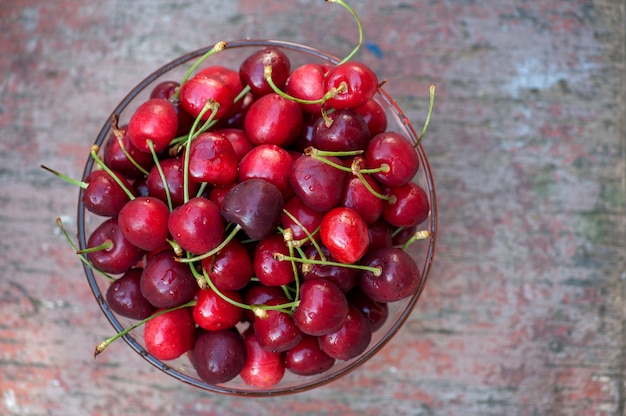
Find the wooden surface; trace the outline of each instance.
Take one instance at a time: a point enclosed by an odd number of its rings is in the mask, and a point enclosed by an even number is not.
[[[624,259],[625,239],[625,14],[622,0],[571,1],[549,0],[420,1],[362,0],[352,2],[364,21],[367,46],[358,57],[374,67],[417,126],[423,122],[430,82],[438,85],[437,105],[425,146],[433,168],[439,196],[440,234],[435,266],[420,303],[399,335],[376,357],[348,377],[325,387],[295,396],[258,400],[208,395],[160,374],[121,342],[94,361],[93,347],[112,332],[93,299],[78,261],[56,229],[55,218],[74,221],[77,189],[38,169],[42,162],[74,177],[80,177],[89,146],[113,107],[145,74],[185,52],[222,40],[250,37],[273,38],[304,42],[344,56],[356,40],[353,21],[337,6],[318,1],[228,0],[187,2],[62,0],[46,1],[0,1],[0,341],[0,415],[276,415],[280,414],[373,415],[556,415],[609,416],[625,414],[626,388]]]

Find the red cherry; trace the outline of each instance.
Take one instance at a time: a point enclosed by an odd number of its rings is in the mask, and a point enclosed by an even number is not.
[[[317,211],[325,212],[336,206],[340,200],[342,191],[348,174],[319,160],[306,155],[302,155],[293,162],[293,166],[290,175],[290,184],[295,194],[308,206]],[[340,165],[341,161],[335,157],[328,157],[329,160]]]
[[[128,202],[120,211],[118,218],[120,228],[126,239],[136,246],[147,251],[155,250],[160,248],[164,245],[169,234],[168,223],[169,210],[166,204],[158,198],[149,196],[144,197],[140,196]]]
[[[321,240],[325,247],[326,246],[331,254],[337,261],[350,264],[357,262],[365,253],[369,245],[369,236],[367,224],[363,220],[354,210],[344,207],[337,207],[326,213],[322,221],[320,230]]]
[[[200,76],[194,76],[186,81],[182,86],[180,90],[180,102],[183,109],[196,119],[204,108],[208,100],[212,100],[219,104],[219,108],[214,116],[214,119],[219,119],[228,115],[235,99],[235,95],[231,89],[223,82],[216,78]],[[211,115],[211,108],[202,115],[202,120],[207,120]]]
[[[288,151],[281,147],[271,144],[262,144],[255,147],[246,154],[241,160],[239,166],[238,181],[241,182],[253,178],[258,178],[263,179],[275,185],[283,195],[289,195],[291,188],[289,178],[293,161]]]
[[[144,327],[144,338],[147,351],[157,359],[162,360],[174,360],[193,348],[195,336],[195,327],[190,308],[182,308],[166,312],[147,321]]]
[[[269,286],[280,286],[288,284],[294,280],[294,272],[290,261],[281,261],[274,258],[275,253],[279,253],[288,256],[289,251],[285,242],[281,234],[272,234],[259,241],[254,251],[253,258],[253,264],[255,275],[262,284]]]
[[[218,206],[208,199],[203,197],[195,197],[173,210],[169,216],[168,221],[168,228],[170,233],[175,240],[182,248],[191,253],[197,255],[204,254],[217,247],[223,241],[224,225]]]
[[[330,126],[325,119],[320,116],[314,124],[311,138],[313,146],[321,150],[334,151],[352,151],[365,149],[370,139],[370,134],[368,126],[363,117],[355,111],[350,109],[337,110],[328,115],[328,119],[331,120]]]
[[[301,130],[303,118],[300,106],[295,102],[279,95],[275,93],[268,93],[255,101],[248,110],[244,122],[244,129],[250,141],[255,145],[264,144],[274,144],[282,147],[286,147],[293,143],[298,137]]]
[[[333,265],[311,264],[305,264],[303,263],[301,267],[304,279],[325,279],[339,287],[343,293],[347,293],[356,285],[357,269]],[[312,260],[321,260],[319,251],[313,246],[307,246],[304,251],[306,258]],[[337,261],[330,254],[328,248],[322,246],[321,251],[324,255],[327,261],[332,262]]]
[[[247,135],[243,129],[237,128],[223,128],[215,131],[215,132],[223,136],[228,140],[229,140],[235,152],[238,162],[242,159],[244,155],[248,153],[254,146],[250,141]]]
[[[372,137],[387,130],[388,123],[386,114],[384,108],[377,99],[370,99],[368,102],[361,106],[353,109],[363,117],[368,127],[369,132]]]
[[[388,186],[398,186],[403,185],[410,181],[415,175],[419,168],[419,159],[417,153],[408,139],[401,134],[396,132],[385,132],[377,135],[371,139],[365,151],[365,155],[366,167],[371,169],[378,168],[385,164],[389,167],[389,171],[385,172],[379,172],[372,174],[381,184]]]
[[[312,235],[321,224],[324,214],[323,212],[317,211],[311,208],[307,205],[297,196],[292,196],[285,204],[283,213],[281,217],[281,223],[284,229],[288,228],[292,230],[294,240],[301,240],[307,238],[307,234]],[[314,238],[319,240],[319,234],[315,234]],[[294,217],[297,221],[295,221],[290,217]],[[286,215],[285,211],[290,214],[291,215]]]
[[[244,341],[247,353],[247,359],[245,364],[241,371],[240,376],[244,381],[248,385],[260,388],[266,388],[273,387],[281,381],[285,373],[285,369],[281,353],[277,353],[265,350],[259,345],[258,338],[254,331],[249,330],[244,333]]]
[[[348,61],[330,69],[326,76],[325,83],[325,91],[329,91],[334,88],[341,90],[335,96],[327,101],[328,106],[336,109],[351,108],[357,108],[367,103],[374,95],[378,87],[378,81],[375,73],[366,65],[357,61]],[[342,87],[345,90],[341,91]]]
[[[186,135],[189,131],[194,121],[193,117],[181,108],[179,99],[174,99],[174,96],[178,90],[180,85],[177,81],[163,81],[155,86],[150,93],[150,98],[160,98],[165,99],[171,102],[178,117],[178,127],[176,136]]]
[[[358,213],[365,223],[369,225],[377,221],[381,214],[383,209],[383,200],[374,194],[367,188],[359,177],[353,175],[348,180],[342,194],[341,205],[352,209]],[[368,175],[363,175],[363,178],[374,191],[380,194],[381,190],[377,181]]]
[[[213,256],[202,259],[201,262],[202,266],[209,276],[214,285],[221,291],[230,291],[239,290],[245,287],[250,281],[254,273],[251,256],[245,246],[238,239],[232,239],[226,246]]]
[[[189,158],[189,177],[198,182],[206,182],[213,185],[225,186],[234,183],[237,178],[238,172],[238,159],[234,149],[230,141],[222,135],[214,132],[206,132],[201,134],[190,143],[188,158]],[[186,157],[185,151],[182,157]]]
[[[173,106],[168,100],[160,98],[150,98],[139,106],[132,115],[128,124],[128,134],[131,141],[139,150],[146,152],[150,152],[149,142],[151,141],[156,152],[160,152],[168,147],[172,139],[175,138],[178,128],[178,116]]]
[[[285,86],[285,92],[291,96],[299,99],[311,101],[322,99],[325,93],[324,86],[324,79],[326,74],[329,70],[328,66],[314,63],[306,63],[295,69],[290,75]],[[301,104],[301,108],[308,113],[319,115],[322,107],[321,103],[317,104]]]
[[[213,331],[232,328],[239,322],[243,315],[243,309],[229,302],[224,299],[211,289],[198,290],[197,299],[197,303],[193,309],[193,317],[198,326],[204,329]],[[222,295],[227,297],[234,301],[238,302],[242,301],[241,295],[235,291],[221,291]]]
[[[292,317],[296,325],[303,333],[316,336],[328,334],[333,332],[339,329],[345,320],[348,313],[348,303],[345,294],[335,285],[323,279],[312,279],[304,281],[301,285],[301,298],[298,306],[293,310]]]
[[[368,296],[363,291],[360,287],[356,287],[348,293],[347,296],[349,304],[357,308],[366,318],[369,322],[371,331],[372,333],[381,328],[388,317],[389,313],[389,308],[387,303],[374,301]]]

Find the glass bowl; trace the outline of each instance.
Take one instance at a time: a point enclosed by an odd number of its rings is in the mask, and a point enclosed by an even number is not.
[[[366,350],[356,358],[346,361],[337,360],[331,369],[321,374],[312,376],[299,376],[286,371],[283,380],[273,387],[264,389],[247,385],[239,376],[224,384],[212,385],[199,378],[187,354],[171,361],[160,361],[147,352],[143,338],[143,331],[139,328],[122,337],[126,343],[149,363],[175,379],[209,392],[242,396],[268,396],[295,393],[318,387],[338,379],[363,364],[376,354],[398,331],[410,315],[423,290],[432,266],[437,232],[437,208],[434,183],[427,157],[422,146],[418,144],[416,151],[419,158],[420,167],[414,181],[421,185],[427,193],[430,205],[430,215],[419,228],[429,232],[430,236],[411,245],[408,250],[422,272],[422,280],[419,288],[413,296],[388,304],[388,316],[383,326],[374,332],[370,343]],[[152,73],[131,90],[107,118],[94,143],[100,147],[111,133],[111,120],[114,115],[118,116],[120,125],[127,123],[134,109],[148,98],[151,88],[159,82],[173,80],[180,81],[191,64],[211,49],[211,46],[188,53],[168,63]],[[290,57],[292,70],[303,63],[337,64],[340,59],[308,46],[285,41],[271,40],[247,40],[229,41],[225,50],[207,60],[204,65],[221,65],[236,69],[248,55],[265,47],[278,47]],[[101,310],[118,333],[137,322],[114,313],[107,304],[105,294],[110,281],[84,264],[86,279]],[[402,133],[415,144],[418,137],[407,116],[383,88],[379,88],[375,98],[384,107],[388,121],[387,129]],[[82,201],[83,190],[81,189],[78,200],[77,224],[79,249],[85,249],[91,231],[104,220],[86,211]],[[90,156],[84,168],[82,180],[97,166]]]

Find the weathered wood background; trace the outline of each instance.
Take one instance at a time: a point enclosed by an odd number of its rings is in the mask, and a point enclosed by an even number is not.
[[[74,220],[77,190],[39,169],[41,162],[79,178],[88,148],[112,108],[144,75],[184,52],[223,40],[247,37],[277,38],[310,44],[343,56],[356,41],[353,20],[338,6],[306,0],[127,1],[0,1],[0,388],[0,415],[276,415],[280,414],[375,415],[621,415],[625,413],[625,175],[625,6],[623,0],[433,1],[360,0],[352,2],[364,21],[367,46],[358,57],[372,65],[418,126],[426,111],[429,83],[438,85],[436,110],[425,146],[433,167],[438,190],[441,228],[435,267],[421,302],[400,334],[377,357],[347,377],[328,386],[295,396],[258,400],[209,395],[178,383],[154,370],[120,341],[95,361],[92,347],[112,332],[92,298],[78,261],[55,228],[55,217]]]

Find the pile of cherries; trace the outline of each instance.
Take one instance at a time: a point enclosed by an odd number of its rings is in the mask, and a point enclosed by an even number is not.
[[[77,250],[84,262],[112,281],[105,294],[109,308],[120,315],[137,320],[137,324],[97,346],[96,355],[122,335],[143,325],[146,350],[158,360],[173,360],[187,353],[199,377],[210,384],[224,383],[238,376],[251,386],[266,388],[279,384],[286,370],[299,375],[315,375],[329,370],[337,360],[351,360],[366,350],[374,333],[388,316],[388,303],[414,295],[421,285],[421,271],[405,249],[415,240],[429,235],[417,229],[428,217],[430,209],[427,192],[412,181],[420,166],[415,146],[399,132],[387,131],[386,112],[374,96],[380,84],[374,72],[362,63],[348,59],[336,65],[308,63],[292,69],[288,55],[280,48],[265,47],[249,55],[237,69],[216,65],[198,65],[228,46],[220,42],[191,68],[183,80],[159,82],[123,126],[113,119],[111,137],[90,152],[98,167],[80,184],[85,209],[105,219],[91,232],[85,249]]]

